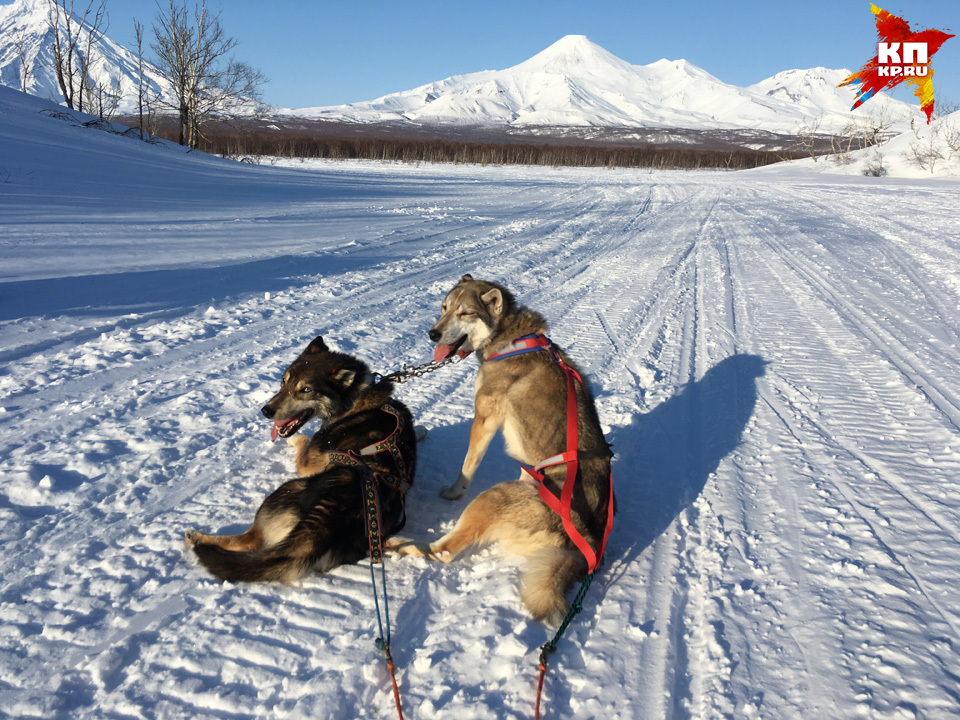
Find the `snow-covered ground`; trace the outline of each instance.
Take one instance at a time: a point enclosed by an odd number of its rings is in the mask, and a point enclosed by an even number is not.
[[[792,161],[789,166],[809,172],[844,175],[877,175],[901,178],[960,178],[960,110],[950,114],[936,118],[929,124],[919,123],[914,129],[903,132],[878,145],[846,153],[827,154],[814,159],[808,158]],[[759,172],[780,176],[784,175],[785,163],[760,169]]]
[[[103,133],[39,113],[36,101],[0,88],[0,578],[0,714],[16,717],[110,718],[395,717],[388,676],[377,650],[368,568],[361,563],[293,585],[234,586],[208,578],[181,546],[185,529],[239,530],[247,525],[263,496],[294,472],[288,447],[272,444],[258,409],[302,346],[318,333],[384,372],[431,356],[427,332],[446,289],[465,271],[503,282],[552,321],[552,336],[587,368],[613,449],[619,513],[603,568],[550,666],[544,700],[549,718],[952,718],[960,712],[960,190],[956,181],[826,176],[802,172],[706,173],[360,164],[240,165]],[[401,558],[388,560],[395,656],[406,715],[411,718],[532,718],[538,648],[551,634],[527,617],[516,593],[518,565],[489,548],[448,566]],[[427,428],[405,534],[425,538],[447,529],[465,505],[437,497],[458,470],[467,443],[475,362],[471,360],[404,385],[398,393]],[[489,453],[468,496],[518,473],[500,444]]]

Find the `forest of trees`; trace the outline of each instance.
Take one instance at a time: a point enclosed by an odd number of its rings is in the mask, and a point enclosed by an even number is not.
[[[783,160],[785,153],[745,149],[727,150],[667,147],[650,144],[627,146],[517,142],[474,142],[462,140],[380,136],[332,136],[316,133],[249,131],[221,123],[207,130],[198,147],[207,152],[237,159],[268,157],[381,160],[413,163],[420,162],[605,167],[641,167],[690,169],[711,168],[742,169],[758,167]],[[166,131],[161,127],[157,134],[175,139],[170,128]]]

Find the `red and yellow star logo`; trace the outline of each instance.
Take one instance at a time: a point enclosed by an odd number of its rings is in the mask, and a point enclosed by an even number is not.
[[[934,103],[932,79],[934,71],[930,63],[933,56],[944,42],[955,36],[939,30],[929,29],[913,33],[908,22],[872,4],[871,11],[875,15],[879,41],[877,54],[857,72],[848,77],[837,86],[858,85],[856,101],[851,109],[856,109],[879,91],[890,89],[904,82],[916,86],[914,92],[920,103],[929,124],[933,110]]]

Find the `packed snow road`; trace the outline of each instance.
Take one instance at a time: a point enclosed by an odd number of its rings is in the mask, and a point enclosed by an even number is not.
[[[550,666],[544,700],[546,717],[687,718],[949,718],[960,712],[960,197],[957,183],[880,181],[767,172],[743,174],[330,164],[255,169],[211,162],[201,189],[146,191],[76,185],[60,188],[69,218],[30,192],[7,192],[3,221],[5,268],[0,289],[0,443],[2,567],[0,681],[3,711],[17,717],[389,717],[395,713],[388,677],[376,649],[373,602],[366,565],[348,566],[290,587],[224,585],[207,577],[181,545],[184,530],[237,531],[248,524],[264,495],[293,473],[292,458],[257,414],[287,364],[316,333],[383,372],[430,357],[429,330],[446,289],[465,271],[504,283],[551,321],[551,336],[587,369],[615,459],[619,512],[604,566]],[[518,565],[492,548],[447,565],[395,558],[388,561],[396,661],[405,710],[411,718],[532,718],[538,648],[550,633],[527,618],[516,592]],[[445,530],[475,493],[518,474],[499,444],[488,454],[465,501],[445,502],[437,491],[456,477],[468,441],[474,359],[402,385],[398,394],[427,428],[405,534],[425,539]]]

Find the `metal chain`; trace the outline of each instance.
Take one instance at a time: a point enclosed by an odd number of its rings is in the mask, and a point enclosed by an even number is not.
[[[402,365],[401,369],[387,375],[375,374],[378,378],[377,382],[391,381],[401,384],[412,378],[418,377],[429,373],[439,369],[449,364],[455,364],[465,359],[456,353],[440,361],[434,360],[420,365],[412,366],[405,363]]]

